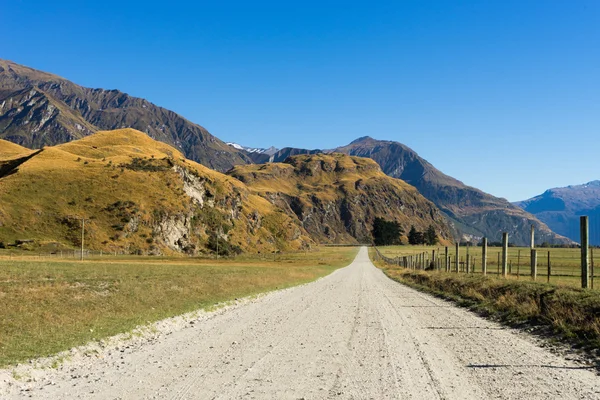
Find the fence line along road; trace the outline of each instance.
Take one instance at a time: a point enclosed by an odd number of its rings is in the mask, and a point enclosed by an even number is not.
[[[381,260],[389,264],[404,268],[419,270],[431,270],[458,273],[478,273],[519,279],[523,277],[533,280],[540,280],[540,276],[549,284],[552,280],[562,283],[576,284],[583,288],[594,288],[595,270],[594,248],[589,246],[589,222],[587,216],[582,216],[580,221],[581,241],[582,245],[578,248],[536,248],[534,241],[535,236],[533,226],[531,230],[531,242],[528,248],[509,247],[509,234],[503,231],[502,238],[502,247],[489,247],[487,238],[483,238],[481,246],[461,246],[457,242],[452,253],[452,247],[446,246],[443,250],[438,247],[408,247],[380,248],[374,247],[376,260]],[[474,251],[476,247],[481,247],[481,252]]]

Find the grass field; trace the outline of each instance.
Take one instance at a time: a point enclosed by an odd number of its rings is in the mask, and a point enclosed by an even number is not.
[[[356,248],[322,247],[310,252],[271,255],[267,258],[253,255],[239,257],[234,260],[203,260],[187,258],[117,257],[78,261],[22,256],[0,256],[0,301],[2,305],[0,316],[0,365],[5,366],[29,359],[53,354],[87,342],[130,331],[137,326],[194,310],[210,307],[220,302],[312,281],[350,263],[356,253]]]
[[[580,249],[574,248],[537,248],[537,281],[548,282],[548,252],[550,255],[551,275],[549,283],[567,285],[581,287],[580,262]],[[526,247],[508,247],[509,279],[530,279],[530,249]],[[378,248],[383,255],[390,258],[426,253],[430,260],[434,249],[441,257],[442,269],[445,265],[443,261],[445,248],[441,246],[386,246]],[[498,261],[502,251],[501,247],[488,247],[487,270],[488,275],[500,275],[501,267]],[[474,267],[474,273],[482,273],[482,247],[469,247],[468,252],[470,259],[470,267]],[[595,256],[589,260],[591,265],[593,259],[595,284],[596,289],[600,288],[600,268],[595,268],[600,260],[600,249],[591,249]],[[467,247],[461,247],[459,251],[460,265],[463,271],[467,253]],[[455,246],[448,247],[452,271],[455,271]]]

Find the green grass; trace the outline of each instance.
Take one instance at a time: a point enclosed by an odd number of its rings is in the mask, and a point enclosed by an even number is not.
[[[480,274],[448,273],[440,271],[426,271],[405,269],[379,261],[375,264],[384,271],[390,278],[417,288],[455,301],[474,310],[496,318],[510,325],[518,325],[525,324],[539,328],[546,334],[550,333],[557,338],[569,340],[573,344],[596,352],[600,347],[600,291],[580,289],[567,285],[551,284],[527,280],[503,279],[493,275],[484,276]]]
[[[547,276],[548,272],[548,253],[550,253],[551,275],[549,283],[577,287],[581,287],[580,268],[580,249],[560,248],[537,248],[537,281],[548,282]],[[525,247],[508,247],[509,279],[518,280],[530,280],[530,249]],[[446,249],[442,246],[387,246],[378,248],[384,256],[391,257],[413,255],[425,252],[431,260],[433,250],[443,258]],[[487,272],[490,276],[501,274],[498,258],[502,251],[501,247],[488,247]],[[475,264],[475,273],[481,273],[482,247],[469,247],[469,255]],[[600,268],[596,268],[600,262],[600,249],[593,249],[594,255],[594,267],[595,288],[600,288]],[[450,246],[449,250],[452,271],[455,267],[455,246]],[[463,267],[467,252],[466,246],[459,249],[459,256]],[[442,268],[445,266],[442,260]]]
[[[51,355],[81,344],[132,330],[137,326],[194,310],[211,307],[220,302],[312,281],[350,263],[356,252],[356,248],[320,248],[313,252],[284,254],[263,258],[259,256],[247,256],[232,260],[204,260],[184,258],[167,258],[135,257],[92,260],[82,262],[51,259],[35,260],[0,259],[0,300],[2,307],[0,314],[0,365],[5,366],[33,358]]]

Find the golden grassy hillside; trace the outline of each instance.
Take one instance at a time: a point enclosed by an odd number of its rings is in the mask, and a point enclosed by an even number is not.
[[[243,184],[232,178],[185,159],[179,151],[132,128],[112,131],[103,131],[73,142],[46,148],[20,165],[17,170],[0,178],[0,240],[6,245],[25,239],[33,239],[38,244],[52,242],[68,247],[80,245],[80,218],[86,218],[86,243],[88,248],[155,254],[177,252],[195,253],[215,250],[218,236],[221,252],[246,251],[270,251],[307,246],[310,242],[305,233],[291,218],[264,199],[249,192]]]
[[[444,219],[435,205],[421,196],[415,188],[400,180],[385,176],[375,162],[366,158],[353,157],[338,153],[331,154],[302,155],[290,157],[285,163],[237,166],[228,173],[245,183],[255,192],[286,211],[292,217],[296,218],[311,236],[320,242],[349,243],[371,243],[371,230],[374,219],[378,217],[399,222],[407,234],[412,224],[419,230],[425,230],[429,225],[433,225],[442,241],[450,240],[450,234]]]
[[[14,143],[0,139],[0,160],[6,160],[25,155],[32,153],[33,151]]]

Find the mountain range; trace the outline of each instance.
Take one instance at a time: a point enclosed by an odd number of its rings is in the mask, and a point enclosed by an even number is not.
[[[444,174],[409,148],[397,142],[376,140],[368,137],[358,139],[348,145],[329,150],[316,150],[289,148],[280,149],[248,149],[236,144],[229,145],[212,135],[202,127],[189,121],[175,113],[117,90],[92,89],[79,86],[63,78],[4,60],[0,60],[0,137],[28,148],[41,148],[80,139],[98,131],[123,128],[132,128],[142,131],[152,138],[173,146],[189,159],[224,173],[237,165],[284,161],[293,155],[300,155],[339,152],[354,156],[371,158],[378,163],[384,173],[391,177],[401,179],[413,186],[439,208],[450,224],[453,236],[459,240],[478,241],[483,235],[494,241],[500,240],[502,231],[509,232],[511,243],[527,245],[529,225],[534,225],[538,232],[535,239],[552,243],[569,243],[568,239],[556,234],[534,216],[503,199],[492,196]]]
[[[235,165],[252,162],[246,152],[233,148],[211,134],[204,128],[187,120],[174,112],[155,105],[144,99],[138,98],[116,90],[92,89],[83,87],[55,75],[40,71],[5,60],[0,60],[0,138],[31,148],[39,148],[63,143],[82,138],[100,130],[110,130],[122,128],[132,128],[143,132],[152,138],[168,144],[178,149],[188,157],[218,171],[226,171]]]
[[[175,252],[194,254],[218,251],[222,253],[259,252],[306,249],[317,243],[355,243],[372,241],[371,226],[376,217],[399,222],[406,232],[412,224],[422,229],[434,225],[440,241],[448,243],[450,238],[449,228],[437,208],[408,184],[384,175],[374,161],[340,154],[291,157],[285,164],[251,165],[235,167],[228,176],[187,159],[176,149],[133,129],[103,131],[63,144],[34,151],[0,139],[0,247],[33,243],[37,246],[64,248],[80,245],[81,220],[85,219],[86,249],[145,254],[167,254]]]
[[[466,185],[460,181],[441,172],[410,148],[398,142],[378,140],[366,136],[355,140],[348,145],[329,150],[312,150],[296,148],[284,148],[270,155],[255,153],[249,155],[255,163],[281,162],[292,156],[301,154],[342,153],[362,157],[371,158],[379,164],[383,172],[389,176],[400,179],[414,186],[426,198],[436,204],[450,222],[454,237],[467,241],[476,242],[484,236],[493,241],[501,241],[501,232],[508,232],[511,242],[521,245],[529,244],[529,229],[532,224],[536,230],[536,242],[565,243],[570,241],[557,235],[536,217],[502,198],[495,197],[480,190]]]
[[[590,217],[589,241],[593,245],[600,245],[600,204],[600,181],[596,180],[585,184],[549,189],[543,193],[530,199],[514,203],[526,211],[534,215],[558,233],[576,242],[580,242],[580,216],[585,215]]]

